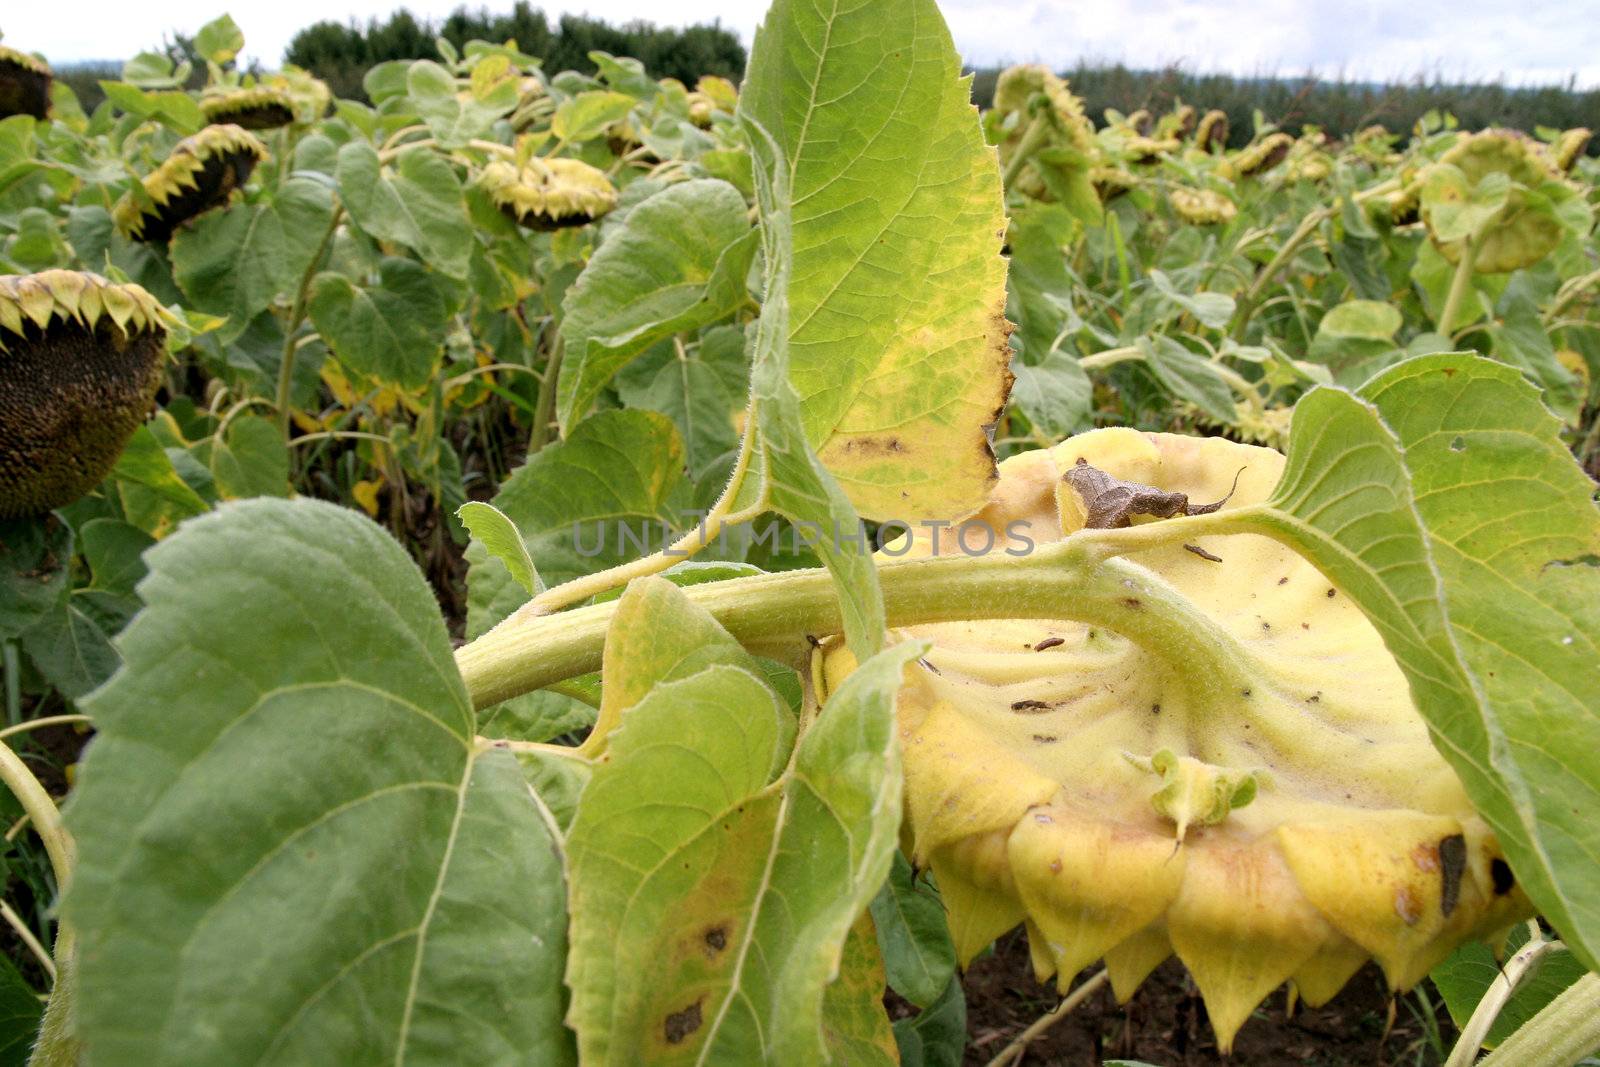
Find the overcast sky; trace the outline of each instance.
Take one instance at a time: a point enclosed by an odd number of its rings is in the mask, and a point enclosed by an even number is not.
[[[995,0],[942,0],[941,5],[966,61],[978,65],[1035,59],[1062,68],[1084,58],[1151,67],[1177,61],[1193,71],[1295,75],[1307,72],[1376,80],[1438,74],[1449,79],[1549,83],[1575,76],[1583,87],[1600,87],[1600,19],[1593,0],[1544,0],[1530,5],[1497,0]],[[5,0],[0,22],[7,46],[40,52],[56,63],[95,58],[121,58],[158,44],[165,30],[192,31],[226,8],[247,34],[246,55],[274,68],[295,31],[319,19],[364,20],[402,6],[400,0],[247,0],[81,0],[68,4],[28,0]],[[766,4],[760,0],[581,0],[575,3],[533,1],[549,14],[584,13],[617,22],[638,18],[673,24],[719,19],[747,42]],[[440,17],[459,5],[460,0],[411,0],[403,4],[420,17]],[[512,0],[488,0],[490,9],[509,9]],[[486,0],[468,0],[473,9]]]

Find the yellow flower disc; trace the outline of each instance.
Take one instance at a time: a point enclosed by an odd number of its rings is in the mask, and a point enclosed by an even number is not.
[[[902,635],[934,643],[922,665],[910,669],[896,705],[905,755],[907,831],[918,863],[934,870],[963,963],[1005,930],[1024,922],[1039,977],[1055,974],[1063,991],[1080,970],[1104,959],[1119,997],[1126,999],[1153,968],[1175,952],[1194,976],[1224,1050],[1260,1001],[1287,980],[1309,1004],[1324,1003],[1369,958],[1377,959],[1393,988],[1408,989],[1463,940],[1491,934],[1532,913],[1485,822],[1474,812],[1455,773],[1434,750],[1401,671],[1358,606],[1300,556],[1264,536],[1230,535],[1145,550],[1127,557],[1149,571],[1147,585],[1177,594],[1187,620],[1129,591],[1111,624],[1040,618],[911,626]],[[1220,500],[1239,478],[1230,506],[1259,502],[1271,492],[1284,466],[1280,452],[1228,441],[1107,428],[1007,460],[989,507],[976,517],[1004,546],[1007,530],[1023,529],[1041,545],[1081,528],[1088,510],[1065,476],[1081,459],[1112,477],[1187,495],[1194,504]],[[840,647],[826,655],[824,681],[832,688],[854,665]],[[903,556],[930,555],[929,539],[921,536]],[[962,552],[947,531],[939,554]]]

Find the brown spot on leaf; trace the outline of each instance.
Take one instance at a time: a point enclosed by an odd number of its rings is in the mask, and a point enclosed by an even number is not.
[[[668,1014],[664,1022],[664,1036],[668,1044],[673,1045],[680,1044],[701,1027],[703,1021],[701,1000],[697,1000],[681,1011]]]
[[[1139,610],[1143,607],[1141,599],[1133,597],[1123,598],[1122,603],[1131,610]]]
[[[1041,651],[1061,645],[1065,643],[1065,639],[1058,636],[1054,636],[1043,639],[1031,647],[1035,651]]]
[[[714,959],[727,945],[727,928],[725,924],[718,924],[705,930],[702,936],[708,959]]]
[[[1012,711],[1027,712],[1048,710],[1051,705],[1047,702],[1034,699],[1026,699],[1013,702],[1010,706]]]
[[[1044,744],[1052,744],[1057,742],[1058,738],[1054,735],[1034,734],[1032,738],[1035,743]]]

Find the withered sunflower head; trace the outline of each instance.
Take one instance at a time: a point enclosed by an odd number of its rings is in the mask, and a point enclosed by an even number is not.
[[[1236,215],[1236,207],[1230,199],[1213,190],[1173,186],[1168,189],[1168,199],[1176,214],[1186,222],[1197,225],[1217,224],[1231,221]]]
[[[1139,164],[1150,164],[1181,149],[1181,142],[1175,139],[1159,139],[1135,134],[1124,142],[1124,151],[1130,160]]]
[[[1093,127],[1084,110],[1082,102],[1071,90],[1068,82],[1042,65],[1027,64],[1010,67],[1002,72],[996,85],[995,108],[1003,112],[1021,112],[1027,109],[1036,96],[1043,96],[1046,115],[1060,140],[1067,146],[1081,152],[1091,152],[1094,146]],[[1024,124],[1018,126],[1013,138],[1020,140]]]
[[[1592,131],[1584,127],[1577,127],[1563,132],[1550,148],[1553,163],[1563,173],[1570,173],[1592,139]]]
[[[520,167],[506,160],[491,161],[482,172],[478,180],[494,203],[506,214],[521,225],[543,231],[586,225],[611,211],[617,204],[617,191],[603,172],[579,160],[564,158],[533,158]]]
[[[48,117],[52,76],[51,67],[32,55],[0,45],[0,119],[18,115],[28,115],[42,122]]]
[[[712,119],[717,106],[710,96],[698,91],[687,94],[689,117],[694,125],[701,128],[709,128],[712,124]]]
[[[1505,208],[1484,235],[1473,268],[1483,273],[1501,273],[1528,267],[1547,256],[1560,242],[1564,227],[1549,211],[1528,210],[1527,190],[1560,181],[1562,176],[1537,142],[1517,131],[1492,129],[1464,136],[1423,174],[1420,213],[1440,253],[1451,263],[1459,262],[1466,242],[1459,240],[1441,240],[1433,228],[1438,212],[1470,195],[1477,183],[1490,174],[1505,174],[1513,183]]]
[[[1472,134],[1462,133],[1456,144],[1440,157],[1439,162],[1453,165],[1460,169],[1470,186],[1474,186],[1484,177],[1493,172],[1505,173],[1512,181],[1533,187],[1557,175],[1554,167],[1544,157],[1537,142],[1520,131],[1501,128],[1490,128]]]
[[[69,504],[97,485],[110,470],[128,437],[146,418],[160,381],[160,366],[170,315],[145,289],[133,284],[114,284],[95,274],[51,269],[37,274],[0,276],[0,520],[35,515]]]
[[[254,88],[232,90],[204,95],[200,100],[200,107],[208,122],[218,124],[231,124],[247,130],[261,130],[282,127],[294,121],[293,100],[287,92],[266,86],[259,86]]]
[[[1234,176],[1250,176],[1265,172],[1284,160],[1295,142],[1291,136],[1282,132],[1275,132],[1236,153],[1227,163],[1226,169]]]
[[[233,191],[243,186],[257,163],[268,157],[264,144],[250,132],[236,125],[212,125],[179,142],[165,161],[142,180],[142,198],[130,191],[119,200],[112,213],[119,230],[132,239],[160,245],[168,241],[178,226],[208,210],[226,203]]]
[[[711,99],[715,106],[731,114],[737,109],[738,89],[729,79],[714,75],[705,75],[698,79],[695,90]]]
[[[1195,144],[1205,152],[1215,152],[1225,148],[1229,130],[1227,114],[1219,109],[1212,109],[1207,111],[1198,124],[1195,136]]]
[[[1267,537],[1243,534],[1146,549],[1062,609],[1070,617],[939,623],[908,628],[904,635],[933,643],[923,662],[908,671],[895,707],[903,745],[908,832],[916,863],[933,869],[963,963],[1016,924],[1025,925],[1036,972],[1067,987],[1080,970],[1103,958],[1118,998],[1126,999],[1156,966],[1175,953],[1191,971],[1224,1051],[1262,998],[1287,981],[1313,1006],[1331,998],[1368,959],[1376,959],[1394,989],[1410,988],[1462,941],[1491,934],[1532,913],[1487,825],[1473,809],[1456,774],[1434,749],[1401,670],[1357,605],[1304,559]],[[1267,498],[1284,468],[1280,452],[1235,442],[1113,429],[1094,431],[1005,461],[989,506],[976,517],[1000,542],[1021,521],[1037,543],[1126,520],[1128,500],[1156,492],[1168,503],[1247,505]],[[823,674],[830,688],[854,667],[847,649],[828,651]],[[901,556],[929,553],[923,542]]]
[[[1121,166],[1098,165],[1090,168],[1090,179],[1103,202],[1108,202],[1128,192],[1140,183],[1136,175]]]

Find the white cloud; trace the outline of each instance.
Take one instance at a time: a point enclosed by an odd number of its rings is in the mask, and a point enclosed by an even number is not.
[[[1119,61],[1145,68],[1176,62],[1194,71],[1294,75],[1308,72],[1376,80],[1436,74],[1447,79],[1506,80],[1522,84],[1560,82],[1575,74],[1584,87],[1600,86],[1600,24],[1586,0],[1549,0],[1537,5],[1511,5],[1499,0],[1074,0],[946,0],[941,4],[958,45],[971,64],[1035,60],[1066,68],[1081,59]],[[58,5],[10,0],[0,26],[9,45],[41,52],[58,63],[91,58],[120,58],[156,45],[169,30],[193,31],[227,5],[227,0],[161,0],[153,5],[114,0],[80,0],[69,18]],[[389,14],[401,0],[234,0],[232,13],[248,37],[246,55],[275,67],[294,32],[320,19],[361,20]],[[550,15],[584,13],[615,22],[642,19],[674,24],[719,20],[747,42],[766,5],[760,0],[583,0],[577,3],[533,1]],[[461,0],[404,0],[419,17],[440,17],[459,5]],[[467,0],[468,7],[508,8],[511,0]]]

